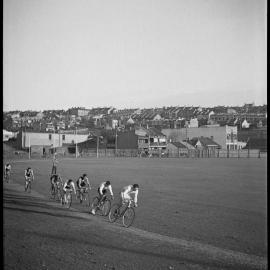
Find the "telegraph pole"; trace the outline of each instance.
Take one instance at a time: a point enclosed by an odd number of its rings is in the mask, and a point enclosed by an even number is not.
[[[30,136],[30,132],[29,134],[29,159],[31,159],[31,149]]]
[[[99,156],[99,136],[97,134],[97,159]]]
[[[118,137],[117,132],[117,127],[116,129],[115,142],[115,155],[117,152],[117,135]]]
[[[77,127],[75,127],[75,155],[77,159]]]

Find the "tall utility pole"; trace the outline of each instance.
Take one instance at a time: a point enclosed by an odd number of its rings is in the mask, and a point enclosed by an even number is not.
[[[99,156],[99,136],[97,134],[97,159]]]
[[[77,159],[77,127],[75,127],[75,155]]]
[[[53,131],[53,154],[55,152],[55,148],[54,150],[55,146],[55,128],[53,127],[54,128]]]
[[[31,159],[31,147],[30,136],[30,132],[29,134],[29,159]]]
[[[115,142],[115,155],[117,152],[117,135],[118,137],[117,132],[117,127],[116,129]]]
[[[187,140],[187,123],[185,123],[186,131],[186,142]]]

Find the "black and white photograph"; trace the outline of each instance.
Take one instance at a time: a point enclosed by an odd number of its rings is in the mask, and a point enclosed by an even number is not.
[[[3,270],[237,270],[268,270],[267,193],[267,0],[3,0],[3,201]]]

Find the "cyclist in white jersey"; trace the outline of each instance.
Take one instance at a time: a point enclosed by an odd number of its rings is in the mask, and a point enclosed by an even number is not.
[[[66,199],[66,195],[67,191],[71,191],[73,190],[76,196],[76,191],[74,183],[72,179],[67,180],[64,184],[63,188],[64,194],[64,202],[68,201]]]
[[[131,195],[135,196],[134,197],[133,200],[136,208],[137,206],[138,197],[139,185],[137,184],[132,184],[134,185],[129,185],[122,188],[121,193],[122,204],[128,202],[130,206],[130,204],[132,199]]]
[[[105,181],[107,182],[102,182],[98,188],[99,199],[99,203],[103,201],[104,200],[107,193],[109,190],[111,197],[112,195],[112,200],[114,199],[113,194],[112,187],[110,181]],[[91,213],[94,215],[95,215],[95,209],[92,209]]]

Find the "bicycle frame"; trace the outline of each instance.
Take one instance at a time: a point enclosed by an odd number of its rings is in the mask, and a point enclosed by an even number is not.
[[[134,202],[133,200],[126,202],[123,204],[114,204],[116,205],[111,208],[115,210],[109,212],[109,218],[110,222],[115,222],[117,219],[122,218],[122,222],[125,227],[129,227],[133,223],[135,216],[135,211],[133,206]],[[131,211],[132,213],[131,220],[128,215],[126,217],[126,213]],[[129,223],[127,219],[130,219],[130,223]]]
[[[9,181],[10,177],[10,171],[5,171],[4,174],[4,178],[6,181],[7,183]]]
[[[29,188],[29,191],[31,191],[31,186],[33,178],[31,175],[29,178],[28,176],[25,180],[25,190],[26,192]]]

